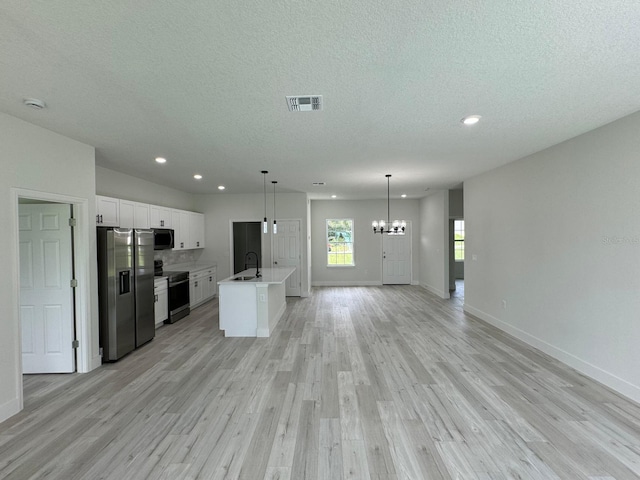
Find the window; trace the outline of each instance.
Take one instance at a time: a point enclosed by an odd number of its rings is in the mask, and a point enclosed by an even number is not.
[[[327,266],[354,266],[354,250],[353,219],[326,219],[327,243]]]
[[[464,220],[454,220],[454,249],[455,261],[464,261],[464,240],[465,236],[464,227]]]

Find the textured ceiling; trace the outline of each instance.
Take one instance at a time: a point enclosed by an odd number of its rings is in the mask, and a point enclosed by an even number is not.
[[[562,2],[555,0],[384,0],[250,0],[243,2],[213,2],[209,0],[139,1],[3,0],[0,4],[0,110],[96,147],[98,165],[193,193],[218,193],[217,185],[224,184],[231,193],[262,192],[262,169],[270,170],[269,180],[278,180],[278,190],[309,192],[313,198],[372,198],[386,197],[385,173],[391,173],[392,196],[403,192],[414,198],[425,196],[425,189],[449,188],[472,176],[540,150],[634,112],[640,109],[640,2],[633,0]],[[285,95],[323,94],[324,108],[321,112],[288,112]],[[49,108],[37,112],[21,104],[24,97],[42,98]],[[465,128],[459,120],[470,113],[482,115],[481,123]],[[167,165],[156,165],[155,156],[166,156]],[[311,187],[316,180],[327,182],[327,187]],[[199,183],[192,179],[195,172],[205,176]]]

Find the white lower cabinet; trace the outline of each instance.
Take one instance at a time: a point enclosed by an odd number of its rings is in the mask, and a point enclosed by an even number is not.
[[[216,278],[216,266],[190,272],[190,307],[193,308],[213,298],[216,294],[216,287],[217,283]]]
[[[203,279],[199,273],[190,274],[190,304],[191,308],[200,304],[203,303]]]
[[[166,277],[162,277],[154,279],[154,304],[155,324],[157,328],[163,324],[164,320],[168,320],[168,281]]]

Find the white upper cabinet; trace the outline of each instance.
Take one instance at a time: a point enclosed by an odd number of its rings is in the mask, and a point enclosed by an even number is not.
[[[122,228],[134,228],[135,202],[127,200],[120,199],[120,213],[119,226]]]
[[[205,248],[204,229],[204,214],[194,212],[190,212],[189,216],[190,228],[190,235],[189,240],[190,248]]]
[[[150,228],[172,228],[172,209],[165,207],[153,205],[150,205]]]
[[[102,196],[96,196],[96,225],[113,227],[147,229],[154,228],[169,228],[174,230],[174,250],[200,249],[205,247],[204,229],[204,214],[126,200]]]
[[[120,222],[119,216],[120,214],[120,200],[116,198],[101,196],[96,196],[96,226],[103,226],[118,227]]]
[[[150,229],[150,205],[136,202],[135,204],[134,217],[134,228],[145,229]]]
[[[120,199],[120,215],[119,226],[122,228],[128,228],[149,229],[149,205],[147,204]]]
[[[174,250],[183,250],[192,248],[189,241],[190,235],[190,212],[181,210],[172,210],[172,227],[174,231]]]

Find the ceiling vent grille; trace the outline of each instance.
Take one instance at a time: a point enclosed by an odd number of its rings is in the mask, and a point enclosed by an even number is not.
[[[322,110],[322,95],[308,95],[306,96],[286,96],[287,103],[289,111],[317,111]]]

